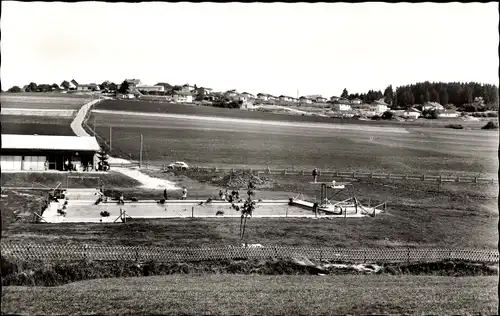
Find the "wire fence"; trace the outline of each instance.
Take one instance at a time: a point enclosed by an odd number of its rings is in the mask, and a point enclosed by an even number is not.
[[[400,247],[396,248],[360,248],[356,249],[344,248],[326,248],[279,246],[251,247],[235,247],[231,246],[203,248],[169,248],[142,246],[85,245],[80,244],[58,245],[10,243],[2,242],[1,247],[2,257],[8,257],[20,260],[60,261],[92,260],[97,261],[131,261],[144,262],[148,261],[163,262],[185,262],[215,260],[248,259],[261,259],[280,258],[285,259],[305,257],[311,259],[325,260],[343,262],[366,263],[387,262],[427,262],[449,260],[461,260],[475,262],[482,262],[499,263],[499,251],[471,249],[444,249]]]
[[[469,183],[495,183],[497,179],[490,178],[454,175],[450,176],[423,174],[408,174],[386,173],[375,173],[348,171],[326,170],[318,170],[318,176],[325,176],[341,178],[354,179],[362,178],[369,179],[407,180],[408,181],[428,181],[442,183],[446,182]],[[230,168],[207,167],[193,166],[190,171],[197,172],[212,172],[229,173],[250,172],[258,174],[277,175],[285,175],[308,176],[312,173],[310,171],[290,169],[270,169],[272,168],[258,169]],[[144,163],[141,167],[145,169],[154,168],[159,168],[164,170],[168,170],[168,165],[159,163]],[[139,166],[139,162],[132,162],[129,164],[111,164],[110,167],[122,167]]]

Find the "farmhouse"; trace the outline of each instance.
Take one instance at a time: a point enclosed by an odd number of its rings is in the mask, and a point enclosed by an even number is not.
[[[378,114],[381,113],[387,112],[389,108],[387,104],[382,100],[380,100],[373,102],[370,106],[370,110]]]
[[[327,102],[327,99],[321,96],[318,96],[313,100],[318,103],[323,103]]]
[[[173,94],[173,101],[177,103],[192,103],[193,101],[193,97],[191,93],[190,92],[180,91],[175,91]]]
[[[362,100],[358,98],[354,98],[356,99],[351,100],[351,104],[361,104],[362,102]]]
[[[280,97],[279,95],[279,100],[285,102],[293,102],[294,98],[292,97],[287,96],[283,95],[281,95]]]
[[[437,110],[439,111],[444,110],[444,107],[440,104],[436,102],[427,102],[422,106],[422,110]]]
[[[150,86],[146,85],[139,85],[135,87],[138,89],[136,90],[148,92],[152,91],[159,92],[163,92],[165,91],[165,87],[161,85]]]
[[[443,110],[438,113],[438,118],[455,118],[460,116],[460,113],[454,110]]]
[[[337,99],[335,100],[337,101],[333,101],[341,104],[348,104],[351,102],[348,99],[344,98],[339,98]]]
[[[76,90],[79,91],[83,92],[94,91],[100,91],[100,89],[98,85],[94,83],[90,83],[92,84],[82,84],[78,85]]]
[[[340,98],[336,96],[332,96],[331,98],[330,96],[330,102],[337,102]]]
[[[188,84],[184,84],[181,88],[182,90],[180,91],[187,92],[191,92],[195,90],[195,87]]]
[[[312,104],[313,101],[307,97],[303,96],[302,95],[299,99],[299,102],[302,103],[308,104]]]
[[[351,111],[351,105],[347,104],[335,103],[334,105],[333,103],[332,109],[335,111]]]
[[[22,171],[65,170],[65,161],[71,162],[77,171],[83,170],[83,166],[90,164],[96,167],[96,154],[100,149],[95,137],[60,136],[36,135],[25,135],[3,134],[1,136],[2,143],[1,164],[1,170],[18,171]]]
[[[418,119],[421,115],[422,114],[418,111],[414,109],[412,109],[404,111],[402,116],[407,119]]]
[[[196,94],[200,95],[207,96],[211,94],[212,94],[213,89],[204,87],[201,87],[196,89]]]
[[[248,99],[246,100],[255,99],[255,96],[252,94],[247,92],[243,92],[242,94],[241,92],[241,95],[246,97]]]
[[[269,94],[262,93],[258,93],[257,96],[258,99],[264,101],[268,101],[270,96]]]

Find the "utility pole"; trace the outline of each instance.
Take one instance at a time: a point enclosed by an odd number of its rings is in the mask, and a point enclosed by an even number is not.
[[[109,130],[109,141],[110,153],[112,150],[112,128],[110,125]]]
[[[95,131],[96,125],[96,116],[94,116],[93,125],[94,138],[96,135],[96,129]]]
[[[140,161],[139,168],[142,168],[142,159],[143,143],[143,136],[141,133],[140,140]]]

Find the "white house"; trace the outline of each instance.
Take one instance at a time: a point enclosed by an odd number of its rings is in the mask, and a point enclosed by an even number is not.
[[[389,110],[388,106],[385,104],[377,103],[375,102],[370,105],[370,110],[376,113],[383,113]]]
[[[188,84],[184,84],[182,87],[182,91],[187,92],[191,92],[196,89],[195,88],[195,87]]]
[[[282,95],[280,97],[279,95],[279,100],[285,102],[293,102],[293,98],[288,96]]]
[[[224,96],[228,98],[234,98],[239,97],[239,94],[235,91],[237,90],[229,90],[224,93]]]
[[[337,103],[333,104],[332,109],[335,111],[351,111],[352,109],[350,104],[346,104]]]
[[[252,94],[247,92],[243,92],[242,94],[241,92],[241,95],[246,97],[248,100],[253,99],[255,99],[255,96]]]
[[[338,98],[335,102],[343,104],[350,104],[349,100],[345,98]]]
[[[454,110],[443,110],[438,113],[438,118],[455,118],[460,116],[460,113]]]
[[[176,91],[173,95],[173,101],[177,103],[192,103],[193,101],[193,97],[191,93],[187,92],[180,91]]]
[[[444,106],[436,102],[427,102],[422,106],[422,110],[436,110],[440,111],[444,110]]]
[[[271,95],[263,93],[258,93],[257,96],[258,99],[263,101],[267,101],[269,100],[269,96]]]
[[[98,85],[93,83],[94,84],[84,84],[78,85],[77,90],[78,91],[84,92],[91,91],[100,91],[100,89]]]
[[[355,99],[354,99],[350,101],[352,105],[353,104],[361,104],[362,102],[363,101],[357,98]]]
[[[405,110],[403,113],[403,117],[407,119],[418,119],[421,115],[421,113],[415,110]]]
[[[337,102],[340,98],[336,96],[332,96],[331,98],[330,96],[330,102]]]
[[[313,100],[318,103],[323,103],[327,102],[327,99],[321,96],[318,96]]]
[[[303,96],[302,95],[299,99],[299,102],[302,103],[308,104],[312,104],[313,101],[307,97]]]

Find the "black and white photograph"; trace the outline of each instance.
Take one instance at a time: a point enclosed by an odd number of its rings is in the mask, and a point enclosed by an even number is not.
[[[41,2],[1,1],[1,94],[1,315],[494,315],[499,313],[499,10],[498,2],[403,3],[373,2],[356,3],[214,2]]]

